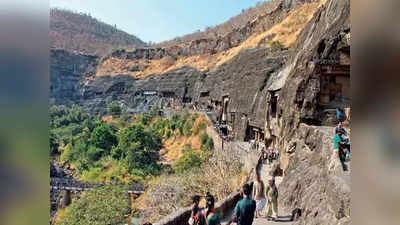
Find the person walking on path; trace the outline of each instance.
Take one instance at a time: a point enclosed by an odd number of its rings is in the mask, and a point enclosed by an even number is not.
[[[271,217],[273,221],[276,221],[278,217],[278,192],[277,188],[275,184],[275,181],[276,180],[272,179],[268,181],[268,185],[266,189],[267,203],[267,216],[269,221],[270,219]]]
[[[265,187],[263,182],[260,178],[258,170],[256,173],[255,180],[253,184],[252,198],[256,201],[256,205],[255,218],[256,218],[260,216],[260,212],[264,209],[266,202],[265,194],[264,193]]]
[[[335,125],[334,131],[334,135],[336,135],[339,131],[343,131],[346,136],[346,132],[344,128],[343,129],[343,124],[340,120],[337,125],[336,127]]]
[[[345,134],[343,129],[338,129],[337,133],[336,133],[333,142],[334,140],[334,151],[336,151],[337,152],[344,171],[347,171],[347,167],[345,164],[346,158],[348,158],[350,153],[350,147],[349,140]]]
[[[219,216],[216,212],[214,205],[215,204],[215,200],[213,196],[208,192],[206,196],[206,208],[204,213],[207,225],[221,225]]]
[[[199,204],[200,200],[200,196],[196,195],[192,197],[192,202],[193,204],[191,210],[191,215],[189,221],[189,225],[193,225],[204,224],[200,222],[201,218]]]
[[[336,115],[337,121],[343,122],[344,120],[344,115],[343,115],[344,113],[342,109],[341,108],[337,108],[336,111]]]
[[[233,222],[237,222],[237,225],[252,225],[256,208],[256,202],[250,198],[251,190],[250,185],[248,184],[244,184],[242,188],[242,194],[243,198],[237,203],[233,211],[233,214],[227,225],[229,225]]]

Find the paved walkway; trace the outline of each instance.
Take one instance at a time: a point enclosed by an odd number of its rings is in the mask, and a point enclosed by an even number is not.
[[[266,208],[265,206],[264,210],[259,218],[255,218],[253,222],[253,225],[276,225],[281,224],[290,225],[294,223],[290,221],[291,214],[287,212],[281,207],[279,207],[278,212],[279,217],[277,221],[268,221],[266,215]],[[259,169],[262,181],[263,180],[265,184],[272,177],[269,175],[272,167],[269,165],[263,164]],[[279,190],[279,186],[282,181],[282,177],[275,177],[276,185],[277,185]],[[222,224],[226,224],[228,220],[229,219],[224,219],[226,220],[223,220]],[[235,224],[237,223],[232,223]]]
[[[279,216],[278,221],[274,222],[275,221],[268,221],[266,217],[266,206],[260,217],[255,219],[253,223],[253,225],[269,225],[276,224],[292,224],[291,220],[290,222],[290,216],[292,215],[287,212],[281,207],[280,206],[278,210],[278,214]],[[272,166],[266,164],[262,164],[259,170],[260,172],[261,177],[262,181],[266,184],[271,177],[270,174],[269,176]],[[279,191],[279,186],[282,181],[282,177],[276,177],[275,180],[277,186]]]

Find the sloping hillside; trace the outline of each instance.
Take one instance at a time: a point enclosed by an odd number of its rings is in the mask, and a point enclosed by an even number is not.
[[[50,14],[50,42],[52,47],[81,52],[89,54],[100,55],[108,53],[114,49],[122,47],[144,46],[144,42],[135,36],[122,31],[113,26],[102,22],[86,14],[78,13],[60,9],[51,9]]]
[[[165,47],[138,49],[131,51],[116,51],[106,57],[100,62],[96,76],[128,74],[136,78],[142,78],[154,74],[161,74],[186,66],[193,67],[200,71],[207,71],[215,69],[227,62],[236,56],[243,50],[248,48],[261,47],[268,48],[275,51],[291,47],[304,27],[312,17],[316,10],[324,4],[326,0],[318,1],[306,1],[291,8],[286,8],[284,0],[270,1],[260,5],[253,10],[264,9],[255,11],[250,18],[257,17],[251,22],[245,12],[233,18],[227,22],[218,26],[209,32],[222,32],[221,27],[229,26],[230,31],[224,36],[218,34],[213,37],[206,37],[199,39],[191,40],[194,38],[200,38],[201,34],[196,33],[190,36],[184,36],[182,40],[174,46],[170,46],[174,41],[159,45]],[[245,22],[235,22],[233,21],[247,21],[244,26],[240,28],[235,27]],[[255,13],[255,12],[265,12],[261,15]],[[303,2],[298,0],[292,2]]]
[[[226,36],[237,31],[250,24],[256,24],[256,29],[260,31],[264,30],[270,27],[271,23],[274,23],[275,18],[277,22],[281,19],[280,14],[283,12],[292,10],[296,8],[305,3],[318,2],[318,0],[259,0],[255,6],[245,9],[243,9],[241,13],[237,15],[232,17],[223,23],[215,26],[208,27],[204,30],[178,37],[172,40],[167,41],[160,43],[156,46],[160,47],[164,47],[173,46],[181,43],[194,41],[200,39],[205,39],[216,38]],[[274,15],[270,18],[269,15]]]

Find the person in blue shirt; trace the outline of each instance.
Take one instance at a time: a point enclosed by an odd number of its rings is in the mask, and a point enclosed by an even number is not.
[[[349,156],[350,148],[349,142],[347,137],[346,137],[344,133],[345,133],[344,129],[338,129],[335,135],[333,140],[334,144],[334,150],[337,152],[343,168],[343,170],[347,170],[345,163],[344,163]]]
[[[227,225],[230,225],[231,223],[236,221],[238,225],[252,225],[254,218],[256,207],[256,202],[250,198],[251,190],[249,183],[242,186],[242,194],[243,198],[237,203],[234,209],[233,214]]]
[[[343,122],[344,120],[344,113],[342,109],[338,108],[336,110],[336,115],[337,119],[339,122]]]

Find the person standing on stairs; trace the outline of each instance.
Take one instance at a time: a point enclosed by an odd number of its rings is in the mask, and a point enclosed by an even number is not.
[[[255,181],[254,180],[253,185],[252,198],[256,201],[256,205],[255,218],[259,217],[261,212],[265,206],[266,202],[265,194],[264,193],[265,187],[263,182],[260,178],[259,172],[257,171],[256,170]]]
[[[278,190],[275,184],[275,180],[273,179],[272,179],[268,181],[268,185],[266,189],[267,203],[267,214],[268,220],[271,220],[276,221],[278,217]]]

